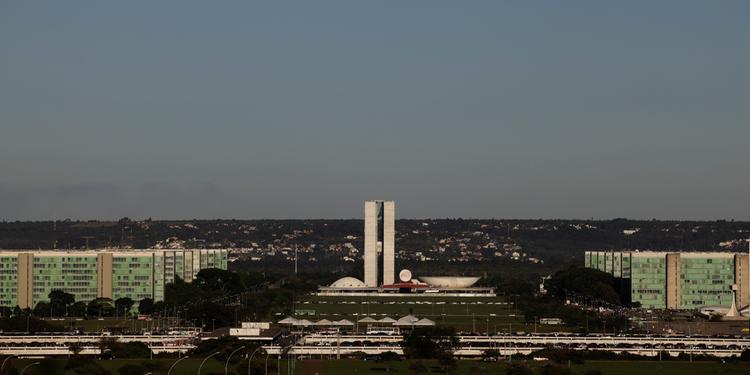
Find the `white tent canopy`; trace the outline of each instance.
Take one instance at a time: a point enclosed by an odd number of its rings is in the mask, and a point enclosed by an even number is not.
[[[332,325],[343,326],[353,326],[354,324],[354,323],[346,319],[342,319],[342,320],[332,322]]]
[[[431,320],[426,318],[423,318],[414,323],[414,326],[434,326],[435,324],[435,322]]]
[[[320,326],[328,326],[332,325],[332,322],[329,320],[325,319],[321,319],[315,323],[315,325]]]
[[[374,323],[378,321],[373,318],[369,317],[366,317],[359,320],[358,319],[358,323]]]
[[[385,324],[392,324],[396,322],[396,320],[392,318],[388,317],[381,318],[383,319],[378,320],[378,323]]]
[[[300,319],[302,320],[298,320],[292,324],[295,326],[310,326],[314,324],[310,321],[306,319]]]
[[[398,326],[411,326],[416,325],[414,324],[420,320],[412,315],[408,315],[403,317],[402,317],[396,321],[393,325]]]
[[[292,317],[286,317],[286,318],[279,321],[278,324],[287,325],[291,325],[297,322],[297,319],[296,319]]]

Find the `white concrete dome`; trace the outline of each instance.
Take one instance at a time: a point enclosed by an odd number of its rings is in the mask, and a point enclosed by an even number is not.
[[[352,277],[343,277],[330,285],[330,287],[337,288],[363,288],[366,286],[364,282],[356,278]]]
[[[404,269],[400,271],[399,275],[399,279],[400,281],[405,283],[411,281],[412,277],[412,275],[411,271],[407,269]]]
[[[466,288],[470,287],[479,281],[480,277],[467,277],[445,276],[423,276],[419,278],[431,286],[443,288]]]

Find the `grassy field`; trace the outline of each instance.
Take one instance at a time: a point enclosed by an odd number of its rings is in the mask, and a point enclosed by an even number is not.
[[[491,332],[516,332],[520,331],[534,332],[534,324],[526,324],[523,314],[515,308],[513,303],[502,297],[385,297],[331,297],[313,296],[296,303],[295,310],[309,311],[313,315],[296,315],[311,320],[327,319],[332,320],[348,319],[354,322],[366,316],[378,319],[388,316],[396,319],[409,313],[421,318],[426,317],[441,325],[450,325],[460,331]],[[566,327],[536,325],[537,332],[566,330]]]
[[[30,367],[26,370],[25,375],[71,375],[76,373],[72,371],[65,371],[63,369],[68,361],[64,359],[25,359],[21,360],[12,360],[12,365],[19,371],[25,366],[35,362],[40,362],[39,365]],[[195,359],[189,358],[178,363],[172,372],[172,375],[195,375],[202,359]],[[138,365],[142,364],[145,360],[137,360],[103,360],[97,361],[104,369],[108,370],[114,375],[119,374],[118,369],[127,364],[133,364]],[[211,373],[224,373],[224,363],[213,359],[209,359],[204,366],[201,373],[205,375]],[[177,360],[175,359],[156,359],[153,361],[161,363],[165,371]],[[229,366],[230,374],[234,374],[235,366]]]
[[[603,375],[629,375],[633,374],[646,375],[717,375],[746,374],[750,373],[750,364],[744,363],[690,362],[677,361],[588,361],[583,364],[572,364],[571,369],[573,374],[583,374],[589,370],[600,370]],[[297,361],[295,374],[307,375],[372,374],[415,374],[409,367],[415,361],[378,362],[354,360],[322,361],[317,360]],[[503,362],[497,363],[489,363],[477,361],[458,361],[455,374],[504,374],[507,364]],[[60,360],[43,360],[43,365],[30,367],[25,374],[44,375],[67,375],[75,373],[62,371],[66,361]],[[188,359],[179,363],[171,373],[177,375],[192,375],[196,373],[202,359]],[[118,374],[117,369],[126,364],[141,364],[143,360],[108,360],[99,362],[103,368],[111,371],[114,375]],[[203,368],[201,374],[218,373],[223,375],[224,363],[210,359]],[[421,361],[428,369],[427,374],[443,373],[436,361]],[[19,360],[13,363],[17,370],[37,360]],[[544,362],[532,362],[528,364],[538,373]],[[160,359],[166,370],[175,360]],[[287,362],[281,361],[282,374],[287,374]],[[277,374],[273,369],[274,361],[270,361],[271,367],[268,374]],[[236,367],[230,365],[229,374],[236,374]]]

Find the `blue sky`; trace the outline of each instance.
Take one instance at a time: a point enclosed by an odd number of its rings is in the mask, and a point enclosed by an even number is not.
[[[0,3],[0,219],[97,218],[346,218],[362,216],[362,199],[396,199],[399,217],[750,219],[750,171],[747,147],[750,140],[750,3],[742,1],[529,2],[525,1],[293,2],[62,2]]]

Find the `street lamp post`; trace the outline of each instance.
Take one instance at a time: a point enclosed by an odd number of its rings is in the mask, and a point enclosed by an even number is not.
[[[277,371],[279,375],[281,374],[281,370],[280,363],[282,355],[284,355],[286,350],[287,350],[291,349],[293,345],[291,345],[284,347],[280,347],[280,351],[278,355],[277,362]],[[289,373],[289,369],[288,368],[287,374]]]
[[[265,360],[265,375],[268,375],[268,360],[270,356],[270,352],[269,354],[268,352]]]
[[[41,364],[39,363],[41,362],[35,362],[26,366],[21,370],[20,375],[23,375],[27,368],[28,369],[30,367]]]
[[[238,348],[231,352],[226,361],[225,364],[224,374],[227,375],[228,373],[228,365],[231,358],[235,353],[241,350],[247,348],[244,346],[242,346]]]
[[[220,354],[220,352],[216,352],[212,354],[203,359],[198,369],[198,370],[197,374],[200,375],[202,368],[207,360],[219,354]]]
[[[173,369],[179,362],[184,360],[190,357],[187,356],[185,357],[179,358],[178,360],[173,363],[173,364],[169,369],[167,375],[170,375]]]
[[[17,357],[17,355],[9,355],[9,356],[5,358],[0,366],[0,370],[1,372],[4,367],[4,366],[9,359],[15,357]]]
[[[250,375],[251,371],[251,364],[253,357],[257,351],[263,347],[259,345],[251,354],[248,360],[248,375]]]

